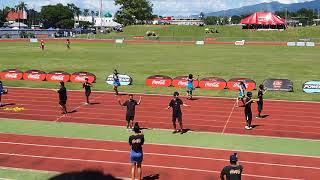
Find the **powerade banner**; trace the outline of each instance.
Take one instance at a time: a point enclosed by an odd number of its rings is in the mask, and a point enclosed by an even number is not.
[[[287,79],[267,79],[263,81],[263,84],[267,90],[276,91],[282,91],[289,92],[293,92],[293,82]]]
[[[124,86],[131,85],[133,80],[130,76],[121,74],[119,74],[118,77],[119,77],[120,85]],[[110,85],[113,85],[113,74],[112,74],[108,76],[106,80],[106,83]]]
[[[303,85],[303,87],[302,87],[304,92],[309,93],[320,93],[320,81],[307,81],[309,82],[305,82]]]
[[[168,76],[160,75],[153,75],[155,76],[151,76],[146,79],[146,84],[147,86],[160,87],[167,87],[171,86],[172,82],[172,78]]]

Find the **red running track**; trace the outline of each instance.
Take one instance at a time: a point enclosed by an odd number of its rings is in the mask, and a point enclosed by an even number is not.
[[[200,131],[237,134],[295,138],[313,139],[320,140],[320,134],[320,103],[302,102],[274,101],[265,101],[264,114],[270,115],[263,119],[254,119],[253,123],[256,127],[249,131],[244,129],[245,124],[243,108],[234,108],[235,101],[231,99],[199,97],[201,98],[191,101],[183,100],[192,107],[183,109],[183,120],[185,128],[195,131]],[[10,112],[0,109],[0,117],[7,118],[65,122],[84,123],[108,125],[124,126],[125,122],[124,118],[126,109],[118,105],[116,96],[111,93],[99,92],[92,93],[91,99],[95,104],[86,106],[82,103],[84,100],[84,93],[79,91],[68,91],[68,109],[77,111],[66,115],[61,115],[59,109],[57,93],[51,90],[39,89],[10,88],[10,93],[3,96],[3,102],[8,103],[15,103],[15,106],[23,106],[26,110],[18,113]],[[154,95],[143,95],[142,103],[136,110],[136,119],[145,127],[151,128],[172,129],[171,110],[165,110],[171,98],[170,96]],[[120,96],[123,102],[128,96]],[[257,106],[253,104],[253,111],[255,112]],[[137,94],[134,98],[138,98]]]
[[[118,177],[128,177],[130,172],[129,155],[129,145],[125,142],[119,142],[63,138],[22,135],[8,134],[0,134],[0,166],[16,168],[22,168],[61,172],[77,171],[87,169],[99,169]],[[144,150],[143,175],[148,176],[158,174],[161,179],[171,180],[194,179],[208,180],[211,179],[218,179],[221,169],[228,164],[228,157],[232,152],[224,150],[200,148],[184,147],[163,145],[145,144]],[[239,156],[240,162],[244,167],[243,179],[257,180],[272,179],[286,180],[293,179],[314,179],[320,176],[320,158],[271,154],[256,153],[248,152],[238,152]]]

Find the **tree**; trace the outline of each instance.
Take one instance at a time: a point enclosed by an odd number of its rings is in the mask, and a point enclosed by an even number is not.
[[[137,23],[144,23],[153,19],[153,4],[150,3],[149,0],[115,0],[115,5],[120,6],[120,9],[116,12],[115,17],[116,21],[120,23],[125,25],[129,25]]]
[[[88,9],[84,9],[83,12],[84,17],[85,16],[89,16],[89,14],[90,10]]]
[[[18,10],[18,12],[21,11],[23,12],[29,10],[27,8],[27,4],[23,2],[20,2],[19,4],[15,6],[17,12]],[[19,27],[20,25],[20,14],[18,17]],[[24,20],[23,21],[24,23]]]
[[[41,14],[37,11],[33,9],[28,9],[30,10],[27,10],[28,15],[27,22],[28,26],[32,27],[31,26],[33,25],[40,24],[41,20]]]
[[[239,24],[241,21],[241,17],[236,15],[235,15],[231,17],[231,23],[234,24]]]
[[[205,15],[204,14],[202,11],[199,15],[199,17],[202,21],[203,20]]]
[[[43,6],[41,10],[41,16],[43,20],[44,27],[47,28],[53,27],[54,28],[72,28],[73,26],[73,21],[74,17],[73,13],[69,7],[59,3],[60,4],[53,5]]]
[[[0,27],[4,25],[3,24],[6,22],[6,18],[11,9],[10,7],[6,7],[1,10],[0,11]]]
[[[207,25],[216,25],[217,23],[218,20],[219,22],[219,17],[213,16],[208,16],[204,18],[204,23]]]

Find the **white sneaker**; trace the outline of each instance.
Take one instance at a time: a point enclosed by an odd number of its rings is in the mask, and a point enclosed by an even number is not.
[[[245,129],[249,130],[251,128],[249,126],[245,126]]]

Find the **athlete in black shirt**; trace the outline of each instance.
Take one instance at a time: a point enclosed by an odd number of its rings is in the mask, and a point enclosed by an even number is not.
[[[134,134],[129,137],[129,144],[131,147],[130,155],[130,159],[132,164],[131,174],[132,180],[136,179],[135,178],[136,171],[138,171],[139,180],[143,179],[142,178],[142,171],[141,166],[143,159],[143,151],[142,147],[144,143],[144,136],[142,132],[140,130],[139,124],[136,122],[133,129],[134,133]]]
[[[90,104],[89,99],[90,93],[91,95],[91,90],[92,84],[88,82],[88,78],[85,78],[85,83],[83,83],[83,88],[85,89],[86,103],[86,104]]]
[[[237,163],[238,160],[237,155],[236,153],[230,156],[230,165],[224,167],[221,172],[220,176],[221,180],[241,180],[241,176],[243,169],[243,167]],[[224,178],[226,175],[226,179]]]
[[[63,81],[61,81],[60,84],[60,88],[57,92],[59,93],[59,103],[61,107],[62,111],[62,114],[66,114],[67,112],[66,104],[67,102],[67,89],[66,91],[65,85]]]
[[[261,113],[263,109],[263,95],[266,93],[267,89],[265,89],[263,84],[261,84],[260,86],[259,84],[258,99],[257,103],[258,107],[258,115],[255,117],[259,119],[260,118],[262,118]]]
[[[252,113],[251,104],[255,102],[252,98],[251,100],[252,96],[252,92],[247,92],[247,97],[245,101],[245,105],[243,106],[245,106],[244,111],[246,120],[246,124],[245,129],[249,130],[252,129],[251,122],[252,124]]]
[[[120,98],[118,101],[121,106],[126,106],[127,108],[126,114],[127,128],[128,130],[129,128],[132,129],[133,127],[133,125],[134,121],[133,123],[135,116],[135,107],[136,105],[140,105],[141,101],[141,95],[139,100],[137,103],[137,101],[133,99],[133,95],[131,93],[129,96],[129,100],[126,101],[122,104],[120,100]]]
[[[179,94],[178,92],[174,92],[174,97],[170,102],[167,108],[168,109],[172,108],[172,118],[173,126],[174,130],[173,133],[176,133],[180,131],[182,134],[183,132],[182,115],[181,107],[180,106],[182,105],[186,107],[188,107],[190,106],[186,104],[179,98]],[[180,130],[177,130],[176,127],[176,120],[178,120],[180,128]]]

